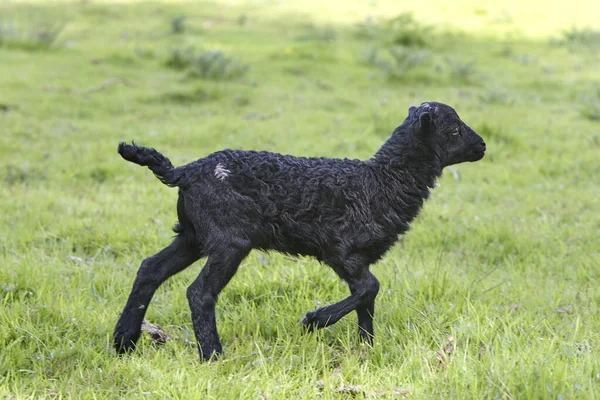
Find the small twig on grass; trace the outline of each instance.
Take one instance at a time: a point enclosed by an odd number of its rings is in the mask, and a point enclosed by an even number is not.
[[[436,354],[436,360],[437,364],[436,364],[438,368],[443,368],[443,369],[447,368],[451,360],[451,356],[452,356],[455,349],[454,340],[453,336],[448,336],[447,340],[447,344],[445,345],[443,349],[439,350]]]
[[[141,326],[142,331],[146,331],[151,337],[153,342],[160,345],[166,343],[173,336],[163,331],[161,327],[157,325],[151,323],[145,319],[144,319],[142,323],[142,328]]]
[[[339,367],[332,372],[331,376],[320,380],[315,383],[316,386],[321,389],[327,389],[331,390],[335,393],[340,393],[352,396],[361,395],[367,398],[375,398],[383,396],[405,396],[411,393],[413,389],[405,388],[400,388],[388,390],[369,391],[364,389],[361,385],[350,385],[345,383],[341,375],[341,368]],[[335,381],[339,381],[339,385],[335,385]]]
[[[103,90],[111,86],[121,83],[126,86],[131,87],[135,86],[128,79],[120,77],[113,77],[103,82],[99,85],[86,90],[81,93],[82,95],[86,95]]]
[[[347,394],[353,396],[357,395],[361,395],[366,397],[375,398],[385,396],[406,396],[412,392],[412,389],[406,388],[393,389],[389,390],[373,391],[367,391],[359,385],[352,385],[342,384],[336,388],[330,388],[333,392]],[[316,385],[320,388],[326,387],[322,381],[318,381]]]

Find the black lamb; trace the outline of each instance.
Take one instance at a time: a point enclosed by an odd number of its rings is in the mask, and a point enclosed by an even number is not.
[[[410,109],[408,116],[371,159],[365,161],[346,159],[296,157],[261,151],[223,150],[181,167],[174,167],[166,157],[155,149],[120,143],[117,151],[124,159],[149,168],[164,184],[179,188],[177,207],[178,221],[174,229],[177,235],[169,246],[141,263],[131,293],[114,331],[114,346],[119,353],[133,349],[141,333],[141,325],[148,306],[157,288],[171,276],[183,270],[202,257],[208,257],[206,264],[187,292],[194,330],[201,358],[208,360],[223,352],[216,326],[215,306],[219,294],[234,275],[240,263],[252,249],[274,250],[294,255],[309,255],[330,266],[349,286],[350,296],[336,303],[307,313],[302,322],[309,330],[330,326],[352,311],[357,310],[360,337],[372,345],[374,302],[379,290],[379,283],[368,267],[379,260],[415,218],[445,166],[464,162],[481,160],[487,147],[481,137],[464,123],[450,106],[432,101]]]

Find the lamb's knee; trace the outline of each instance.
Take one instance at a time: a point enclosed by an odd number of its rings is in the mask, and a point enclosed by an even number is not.
[[[143,260],[137,272],[136,281],[140,284],[146,284],[146,283],[150,284],[155,282],[159,280],[158,274],[156,270],[156,264],[154,256]]]
[[[380,283],[374,275],[370,274],[368,278],[361,282],[362,283],[361,287],[359,291],[361,300],[362,303],[370,302],[374,300],[378,294],[380,286]]]
[[[202,296],[201,289],[195,282],[188,287],[186,291],[186,296],[188,301],[192,306],[192,303],[197,302],[201,297]]]
[[[199,285],[193,283],[187,288],[186,294],[190,308],[194,311],[199,311],[203,312],[213,310],[216,305],[216,298],[210,292],[205,290]]]
[[[369,286],[368,284],[369,290],[369,296],[370,300],[374,300],[378,294],[380,288],[380,284],[376,277],[372,275],[371,274],[371,278],[369,281]]]

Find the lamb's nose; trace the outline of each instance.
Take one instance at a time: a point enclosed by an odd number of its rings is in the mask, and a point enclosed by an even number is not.
[[[481,146],[486,147],[486,145],[485,141],[482,140],[480,143]]]

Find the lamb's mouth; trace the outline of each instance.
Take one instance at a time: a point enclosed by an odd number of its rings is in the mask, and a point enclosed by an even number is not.
[[[481,150],[479,150],[472,153],[472,157],[471,157],[470,161],[473,162],[477,161],[483,158],[485,154],[485,149]]]

